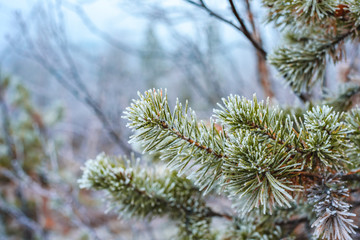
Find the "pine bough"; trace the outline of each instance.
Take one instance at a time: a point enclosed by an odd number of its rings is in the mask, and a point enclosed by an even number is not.
[[[358,168],[358,133],[360,125],[360,115],[358,109],[348,113],[337,113],[329,106],[314,107],[306,112],[299,118],[292,114],[285,114],[279,107],[271,107],[269,103],[258,102],[255,96],[252,101],[235,95],[223,100],[223,104],[214,113],[215,121],[211,119],[206,122],[198,121],[194,113],[186,104],[176,103],[174,110],[170,110],[166,93],[161,90],[149,90],[132,103],[125,113],[125,117],[129,120],[128,126],[135,131],[131,141],[141,143],[145,153],[161,153],[161,159],[167,163],[169,169],[151,173],[132,161],[112,158],[102,154],[86,163],[83,176],[79,181],[81,187],[106,190],[110,198],[111,208],[126,216],[133,217],[152,217],[167,214],[179,223],[183,239],[209,239],[215,237],[210,227],[211,217],[227,216],[215,212],[206,205],[206,196],[220,194],[231,199],[240,219],[232,221],[253,222],[260,223],[264,217],[271,215],[275,218],[280,210],[290,209],[287,218],[291,218],[293,205],[307,201],[314,204],[313,211],[317,217],[312,218],[311,212],[302,212],[315,229],[314,235],[326,239],[350,239],[356,228],[352,219],[354,214],[350,212],[350,191],[342,185],[355,174],[353,170]],[[282,230],[280,225],[274,221],[271,227],[277,233],[270,239],[277,239]],[[223,234],[229,234],[230,229]]]
[[[169,107],[166,91],[150,90],[140,95],[127,109],[124,117],[129,121],[128,126],[135,132],[130,141],[142,145],[144,153],[159,155],[168,168],[154,163],[155,169],[147,169],[136,161],[110,157],[103,154],[85,164],[83,176],[78,182],[82,188],[103,190],[107,192],[111,209],[126,217],[149,218],[166,215],[175,221],[179,228],[177,239],[290,239],[296,235],[293,229],[303,227],[303,238],[310,239],[312,233],[313,239],[352,240],[358,230],[351,204],[358,205],[354,198],[358,195],[360,144],[360,109],[354,109],[349,112],[342,112],[343,107],[349,108],[351,97],[359,92],[358,85],[347,89],[335,100],[326,102],[336,107],[324,104],[296,113],[265,102],[258,102],[256,96],[251,100],[235,95],[227,97],[208,121],[199,121],[191,108],[177,101],[173,110]],[[309,93],[315,84],[322,81],[329,57],[335,62],[343,58],[343,44],[345,40],[357,38],[360,25],[360,2],[353,0],[344,1],[288,0],[263,0],[263,4],[269,9],[268,21],[276,24],[285,33],[286,41],[284,45],[273,52],[268,58],[297,94]],[[236,213],[232,214],[215,212],[208,204],[208,198],[221,195],[231,200]],[[230,223],[226,228],[218,229],[211,225],[212,217],[221,217]]]

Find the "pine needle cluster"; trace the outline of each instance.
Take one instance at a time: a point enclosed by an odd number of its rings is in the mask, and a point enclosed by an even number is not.
[[[323,236],[324,239],[352,240],[351,235],[357,233],[354,231],[357,227],[350,218],[355,216],[355,214],[349,212],[350,206],[348,203],[343,201],[343,199],[349,197],[349,190],[342,185],[339,181],[328,177],[323,179],[321,183],[313,186],[309,192],[308,198],[310,203],[314,204],[314,211],[318,218],[312,225],[315,229],[314,234],[317,238]]]
[[[282,29],[287,40],[286,44],[274,51],[269,57],[269,62],[275,66],[294,91],[297,94],[309,92],[316,83],[323,80],[327,61],[331,60],[335,63],[344,58],[344,41],[357,37],[359,29],[359,5],[358,1],[338,1],[334,0],[326,1],[315,1],[311,0],[301,1],[284,1],[264,0],[264,2],[269,9],[268,22],[273,22]]]

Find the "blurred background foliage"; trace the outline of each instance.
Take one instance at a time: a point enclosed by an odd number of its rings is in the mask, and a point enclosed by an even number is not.
[[[296,111],[299,115],[312,104],[296,96],[272,68],[265,64],[262,56],[237,29],[185,0],[168,1],[164,0],[114,0],[108,1],[86,0],[22,0],[12,1],[0,0],[0,102],[1,106],[0,157],[0,239],[168,239],[177,232],[165,218],[159,218],[152,222],[117,219],[117,215],[104,213],[106,206],[101,202],[102,194],[79,189],[76,181],[81,173],[80,167],[88,159],[93,159],[100,151],[112,155],[130,155],[133,150],[142,150],[127,143],[130,133],[121,117],[125,108],[137,94],[151,88],[167,88],[171,103],[175,103],[175,95],[183,102],[187,98],[190,105],[195,107],[199,118],[211,115],[213,108],[222,98],[232,93],[249,97],[256,93],[259,99],[271,98],[271,102],[291,106],[288,111]],[[329,65],[325,72],[325,81],[312,92],[312,99],[321,100],[320,92],[326,92],[330,96],[339,96],[327,101],[339,110],[356,105],[359,99],[359,75],[358,44],[346,46],[347,59],[336,66]],[[239,0],[239,11],[254,35],[268,49],[281,45],[278,32],[273,25],[264,23],[264,11],[260,6],[261,1],[253,0],[249,6]],[[208,0],[208,7],[231,22],[237,22],[226,1]],[[224,212],[231,212],[229,201],[209,199],[210,204]],[[144,156],[145,160],[157,161],[157,156]],[[338,91],[339,84],[344,82],[349,86]],[[238,232],[253,231],[239,227]],[[144,167],[151,163],[144,161]]]

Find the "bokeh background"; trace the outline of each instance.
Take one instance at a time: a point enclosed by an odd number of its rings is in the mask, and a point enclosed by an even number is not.
[[[80,190],[77,183],[84,162],[102,152],[112,155],[129,155],[133,152],[139,157],[139,147],[128,145],[130,133],[121,117],[125,109],[137,95],[138,91],[142,92],[152,88],[166,88],[171,102],[188,100],[200,119],[209,119],[217,103],[230,94],[237,94],[251,98],[254,93],[261,99],[269,97],[272,103],[303,107],[301,99],[294,95],[272,67],[265,64],[244,34],[230,24],[236,22],[227,1],[213,0],[206,1],[207,10],[193,4],[200,2],[181,0],[14,0],[0,0],[0,124],[0,239],[168,239],[176,231],[166,219],[144,220],[119,219],[116,213],[105,213],[106,206],[103,193]],[[248,1],[237,1],[240,14],[255,38],[261,39],[264,49],[269,51],[282,43],[280,31],[272,25],[264,22],[266,12],[258,0]],[[324,83],[313,94],[337,90],[338,83],[348,81],[350,75],[356,75],[358,67],[358,48],[355,43],[348,51],[348,58],[336,67],[329,65]],[[224,22],[209,14],[209,9],[229,22]]]

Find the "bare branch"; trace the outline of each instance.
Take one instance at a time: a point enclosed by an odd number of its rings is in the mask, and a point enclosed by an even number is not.
[[[258,34],[254,19],[254,16],[253,16],[249,0],[245,0],[246,7],[249,21],[251,25],[253,32],[253,34],[256,38]]]
[[[231,21],[226,19],[209,8],[207,6],[203,1],[200,1],[200,3],[194,2],[196,1],[188,0],[183,0],[191,4],[204,10],[210,14],[210,16],[212,16],[223,22],[228,24],[236,29],[241,32],[243,32],[243,30],[238,26]]]
[[[250,32],[248,30],[243,20],[240,16],[233,1],[234,0],[229,0],[230,5],[233,13],[240,25],[243,33],[246,37],[252,44],[261,54],[265,59],[267,54],[265,50],[262,47],[254,38]]]
[[[208,7],[203,0],[200,0],[200,2],[196,2],[191,0],[183,0],[185,1],[208,12],[210,15],[227,24],[233,27],[245,35],[245,36],[251,43],[261,54],[265,59],[267,55],[267,53],[262,47],[253,37],[249,31],[247,29],[242,19],[236,10],[235,6],[232,1],[228,0],[231,5],[233,13],[237,19],[240,24],[241,27],[238,26],[231,21],[225,18],[219,14],[215,12]]]
[[[70,53],[66,42],[65,41],[66,37],[62,29],[57,29],[61,37],[58,36],[55,40],[59,47],[63,58],[64,58],[70,69],[70,78],[72,82],[67,79],[69,78],[59,71],[59,67],[50,62],[49,60],[40,53],[37,50],[29,35],[27,27],[25,22],[19,14],[17,20],[22,32],[21,35],[24,39],[29,47],[32,51],[30,54],[19,50],[16,43],[9,39],[9,41],[15,51],[22,56],[29,58],[38,63],[54,77],[56,81],[72,94],[77,100],[85,104],[95,115],[102,124],[113,142],[123,150],[127,155],[132,151],[128,144],[122,139],[117,131],[115,131],[107,117],[97,102],[93,98],[87,89],[81,78],[74,61]]]

